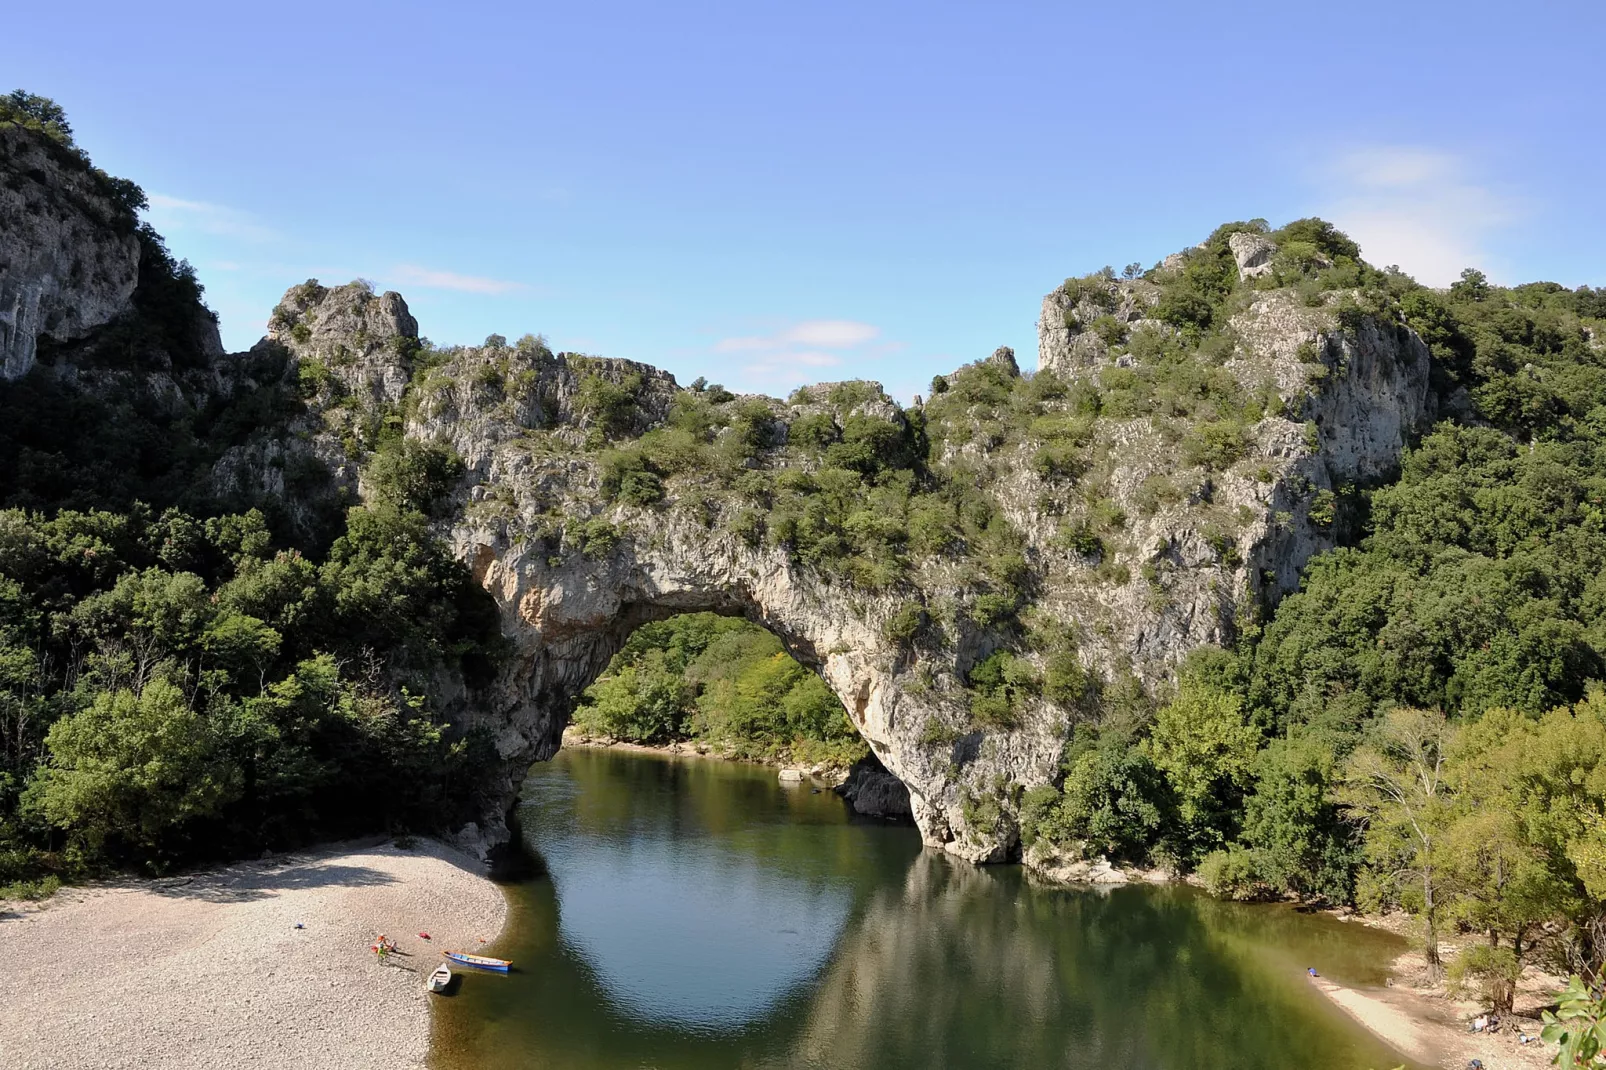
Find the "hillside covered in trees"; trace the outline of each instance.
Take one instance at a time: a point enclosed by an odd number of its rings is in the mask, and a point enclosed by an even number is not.
[[[1507,996],[1519,965],[1539,953],[1588,973],[1600,967],[1606,907],[1606,695],[1601,691],[1606,644],[1606,292],[1544,283],[1505,288],[1470,270],[1446,292],[1429,291],[1392,272],[1380,278],[1382,294],[1430,345],[1446,413],[1405,455],[1398,480],[1357,494],[1354,543],[1314,558],[1295,592],[1228,651],[1200,649],[1182,666],[1175,696],[1080,724],[1064,758],[1063,788],[1039,790],[1026,800],[1026,837],[1130,860],[1170,859],[1199,869],[1217,892],[1243,897],[1285,893],[1374,906],[1400,904],[1425,916],[1431,932],[1453,924],[1488,935],[1488,947],[1469,964]]]

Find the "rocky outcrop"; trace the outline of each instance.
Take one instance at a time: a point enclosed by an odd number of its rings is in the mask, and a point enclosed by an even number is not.
[[[500,609],[512,656],[495,686],[453,717],[492,728],[510,771],[555,752],[574,701],[640,623],[692,610],[742,615],[776,633],[791,653],[829,682],[881,764],[908,790],[910,809],[927,842],[973,862],[1010,858],[1017,847],[1016,809],[1024,789],[1056,780],[1063,745],[1078,711],[1041,696],[1028,700],[1013,724],[988,726],[973,719],[967,673],[1007,640],[967,610],[974,593],[966,563],[934,556],[889,589],[864,588],[827,575],[754,531],[754,510],[725,477],[699,476],[695,460],[671,459],[663,499],[640,504],[604,491],[612,443],[662,429],[651,449],[684,450],[674,379],[643,364],[551,352],[535,343],[457,349],[416,370],[405,407],[409,435],[450,445],[468,468],[448,537]],[[1090,689],[1127,676],[1159,688],[1180,659],[1199,645],[1231,642],[1243,622],[1296,583],[1306,559],[1336,542],[1340,491],[1389,471],[1426,408],[1427,352],[1403,327],[1266,290],[1233,319],[1234,347],[1211,358],[1243,395],[1266,400],[1224,457],[1207,462],[1189,452],[1212,449],[1188,422],[1110,415],[1090,426],[1074,494],[1041,463],[1036,441],[946,441],[931,459],[938,473],[985,466],[984,491],[1024,540],[1036,621],[1060,622]],[[1045,370],[1069,383],[1130,365],[1133,358],[1090,327],[1097,319],[1108,336],[1167,328],[1146,316],[1160,292],[1152,282],[1106,280],[1102,292],[1056,293],[1045,300]],[[873,384],[846,383],[799,390],[788,403],[752,396],[717,401],[719,436],[744,434],[758,451],[748,470],[806,479],[806,465],[786,450],[791,430],[832,411],[842,425],[858,417],[905,427],[905,413]],[[892,621],[919,606],[925,637],[902,638]],[[1007,351],[987,362],[1010,381],[1020,375]],[[1119,522],[1096,534],[1090,502]],[[327,355],[343,344],[333,331],[318,341]],[[1045,654],[1023,649],[1020,658],[1042,667]],[[316,301],[303,311],[329,323]]]
[[[1039,350],[1039,367],[1066,377],[1098,367],[1110,347],[1098,331],[1087,328],[1102,318],[1124,327],[1133,327],[1145,321],[1149,311],[1159,299],[1160,287],[1140,279],[1117,282],[1113,280],[1086,285],[1068,285],[1050,292],[1042,301],[1038,326]]]
[[[0,379],[19,379],[33,368],[40,339],[69,343],[127,312],[139,278],[140,248],[132,212],[108,193],[106,180],[69,149],[13,125],[0,122]]]
[[[364,409],[399,404],[412,375],[411,357],[418,347],[418,325],[399,293],[376,294],[368,283],[356,282],[331,289],[311,280],[288,290],[270,317],[267,341],[286,347],[303,367],[315,367],[337,379],[344,388],[339,396],[355,398]]]
[[[847,778],[833,789],[849,803],[855,812],[863,816],[909,821],[913,817],[908,788],[887,770],[873,755],[857,761],[849,771]]]
[[[1277,251],[1277,244],[1264,235],[1246,231],[1241,231],[1229,235],[1228,244],[1237,265],[1240,280],[1246,280],[1268,274],[1273,270],[1272,260]]]

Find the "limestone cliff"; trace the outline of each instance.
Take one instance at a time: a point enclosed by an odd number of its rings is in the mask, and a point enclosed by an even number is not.
[[[141,252],[132,212],[108,193],[106,180],[70,150],[48,139],[10,124],[0,123],[0,379],[18,379],[33,367],[40,339],[67,343],[127,312],[137,283]]]
[[[1017,842],[1016,809],[1023,790],[1056,778],[1061,750],[1076,719],[1096,715],[1099,690],[1127,678],[1162,690],[1170,670],[1195,646],[1224,642],[1292,587],[1309,556],[1336,543],[1347,487],[1384,476],[1427,411],[1428,351],[1405,327],[1345,308],[1338,293],[1313,302],[1276,289],[1247,293],[1231,320],[1230,344],[1180,362],[1214,377],[1217,394],[1240,398],[1237,417],[1121,413],[1121,377],[1143,370],[1143,347],[1178,335],[1150,314],[1162,287],[1152,280],[1106,281],[1097,292],[1057,290],[1044,301],[1041,372],[1024,380],[1007,350],[951,377],[952,388],[907,412],[871,384],[822,384],[785,400],[681,390],[668,374],[631,362],[552,353],[538,340],[437,352],[407,369],[374,337],[408,335],[410,316],[392,295],[380,299],[384,331],[329,304],[341,290],[299,295],[275,335],[305,362],[348,350],[345,390],[400,403],[408,436],[449,445],[467,466],[448,533],[455,551],[497,601],[514,654],[493,690],[461,715],[493,727],[510,769],[554,753],[573,701],[639,623],[694,609],[742,614],[769,629],[832,686],[878,757],[907,787],[925,841],[976,862],[1009,857]],[[831,465],[800,444],[810,435],[884,424],[888,444],[929,436],[928,456],[899,463],[933,495],[970,482],[1018,541],[1019,575],[1002,587],[960,542],[944,553],[903,552],[901,572],[861,581],[799,553],[797,537],[773,516],[787,487],[807,484],[815,496]],[[1000,649],[1042,675],[1073,660],[1079,686],[1018,695],[1008,716],[984,717],[973,672]],[[1033,422],[1002,428],[972,380],[980,374],[1032,403]],[[1032,428],[1071,419],[1090,389],[1104,398],[1102,414],[1076,425],[1074,459],[1057,467],[1061,439]],[[1013,607],[995,613],[1001,589],[1021,591]],[[652,493],[620,493],[638,475]],[[693,436],[690,411],[708,424]]]

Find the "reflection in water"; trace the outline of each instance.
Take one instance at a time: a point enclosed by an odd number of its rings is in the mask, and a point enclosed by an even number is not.
[[[1327,1004],[1303,979],[1306,965],[1353,983],[1378,983],[1394,938],[1286,909],[1220,904],[1185,889],[1134,888],[1103,892],[1033,887],[1016,867],[974,868],[922,849],[913,830],[852,822],[834,796],[778,787],[769,769],[614,752],[577,751],[531,771],[521,812],[527,840],[545,863],[548,876],[510,888],[510,930],[495,947],[520,967],[510,978],[470,976],[455,999],[437,1002],[436,1064],[443,1067],[741,1067],[888,1070],[921,1067],[1305,1068],[1343,1070],[1396,1065],[1399,1061]]]
[[[594,811],[582,812],[574,781],[533,777],[525,799],[546,865],[557,877],[563,945],[590,966],[607,997],[626,1014],[649,1025],[670,1024],[712,1031],[737,1029],[770,1011],[786,992],[814,978],[835,945],[852,904],[853,894],[843,881],[794,873],[741,849],[738,838],[697,831],[697,822],[672,822],[669,835],[653,805],[600,821]],[[685,766],[659,762],[640,767],[654,775],[653,798],[674,803],[685,780]],[[690,963],[698,964],[699,984],[685,984]]]

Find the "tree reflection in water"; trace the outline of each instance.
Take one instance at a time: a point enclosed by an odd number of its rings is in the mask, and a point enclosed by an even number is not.
[[[508,933],[494,947],[520,966],[511,978],[469,978],[457,999],[437,1002],[435,1062],[440,1067],[685,1068],[749,1067],[848,1070],[997,1067],[1355,1070],[1399,1062],[1332,1008],[1304,982],[1307,964],[1341,980],[1377,983],[1394,938],[1281,908],[1216,903],[1185,888],[1080,890],[1034,887],[1015,866],[978,869],[922,849],[913,830],[853,822],[834,796],[778,787],[770,769],[613,752],[580,751],[532,770],[521,819],[548,873],[509,889],[513,912]]]

